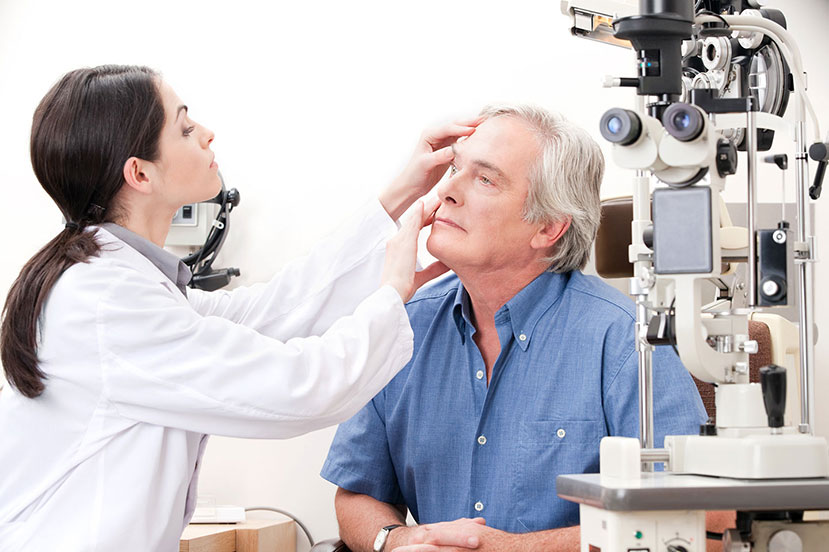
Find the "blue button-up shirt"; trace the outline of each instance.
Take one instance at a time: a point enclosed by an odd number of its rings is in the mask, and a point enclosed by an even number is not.
[[[558,474],[598,472],[600,438],[609,435],[638,437],[638,361],[634,346],[633,302],[595,277],[576,272],[566,274],[544,273],[515,295],[494,317],[501,348],[488,385],[485,364],[475,342],[468,294],[454,275],[417,294],[407,306],[414,332],[414,358],[363,410],[339,427],[321,476],[341,487],[389,503],[405,503],[418,523],[430,523],[466,517],[485,516],[488,525],[509,532],[526,532],[578,524],[578,506],[556,496],[555,481]],[[670,347],[658,347],[653,356],[655,441],[661,447],[664,435],[696,433],[707,416],[692,379]]]

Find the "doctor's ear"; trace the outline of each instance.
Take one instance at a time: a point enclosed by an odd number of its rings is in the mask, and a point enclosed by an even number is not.
[[[144,194],[150,194],[152,191],[152,177],[154,167],[151,163],[136,157],[131,157],[124,163],[123,174],[126,185],[138,192]]]
[[[548,223],[540,227],[531,240],[531,247],[538,249],[546,249],[552,247],[564,234],[568,229],[572,220],[568,216],[565,220]]]

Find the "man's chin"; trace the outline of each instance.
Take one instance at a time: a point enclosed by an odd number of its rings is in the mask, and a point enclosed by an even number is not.
[[[426,246],[427,250],[435,259],[439,261],[449,268],[449,269],[454,271],[455,257],[452,253],[450,247],[445,247],[441,244],[439,239],[433,239],[433,235],[432,235],[427,239]]]

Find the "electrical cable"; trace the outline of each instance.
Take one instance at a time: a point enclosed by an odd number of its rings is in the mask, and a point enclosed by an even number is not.
[[[286,516],[293,520],[301,528],[308,540],[312,548],[316,544],[305,524],[300,521],[296,516],[284,510],[276,508],[264,506],[257,506],[255,507],[249,507],[245,508],[245,512],[252,511],[269,511],[281,514]]]
[[[235,188],[227,190],[223,179],[220,174],[222,182],[222,191],[210,202],[219,204],[219,211],[216,216],[204,244],[199,250],[184,257],[181,261],[191,269],[193,276],[190,283],[190,287],[211,291],[227,285],[231,277],[240,275],[238,268],[231,268],[216,270],[212,268],[225,241],[230,228],[230,212],[239,202],[239,193]]]

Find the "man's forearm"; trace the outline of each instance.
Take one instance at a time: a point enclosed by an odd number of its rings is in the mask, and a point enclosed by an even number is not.
[[[335,508],[339,525],[340,537],[353,552],[372,552],[374,541],[380,529],[386,526],[396,524],[405,524],[405,511],[400,507],[379,501],[369,496],[350,492],[343,489],[338,489],[335,500]]]

